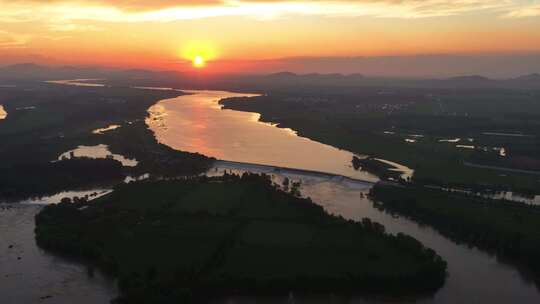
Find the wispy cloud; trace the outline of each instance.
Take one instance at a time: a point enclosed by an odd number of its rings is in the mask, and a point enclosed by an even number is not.
[[[102,31],[103,29],[99,27],[94,25],[80,24],[69,22],[66,22],[62,23],[53,23],[49,25],[49,29],[52,31],[57,32],[64,32],[83,31]]]
[[[206,0],[199,1],[191,0],[184,1],[164,0],[151,1],[133,0],[78,0],[73,1],[65,0],[22,0],[12,1],[0,0],[0,20],[13,22],[41,19],[70,21],[77,20],[88,20],[110,22],[127,22],[170,21],[196,19],[225,16],[243,16],[261,19],[269,19],[292,15],[307,15],[345,17],[367,16],[393,18],[417,18],[456,15],[476,11],[496,10],[505,9],[512,12],[517,7],[516,0],[457,0],[453,1],[439,0],[323,0],[314,1],[300,0]]]
[[[504,17],[515,18],[540,17],[540,4],[533,4],[526,6],[517,8],[511,11],[507,14]]]
[[[42,38],[47,39],[51,41],[60,41],[73,38],[73,36],[64,35],[60,36],[50,35],[43,35]]]
[[[29,38],[28,35],[20,35],[0,30],[0,49],[13,48],[19,48],[24,47],[27,43]]]

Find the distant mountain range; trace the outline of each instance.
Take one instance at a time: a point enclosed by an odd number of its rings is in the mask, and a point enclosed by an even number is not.
[[[264,75],[192,75],[175,71],[154,71],[138,69],[125,70],[90,67],[76,67],[72,66],[50,67],[29,63],[24,63],[0,67],[0,83],[8,82],[58,80],[82,78],[102,78],[119,85],[142,85],[188,87],[227,88],[235,87],[240,88],[255,88],[260,89],[282,87],[305,86],[336,86],[340,87],[363,86],[393,86],[435,88],[503,88],[526,89],[540,89],[540,74],[536,73],[508,79],[492,79],[477,75],[463,76],[441,79],[384,78],[376,77],[370,77],[359,74],[299,74],[288,72],[282,72]]]
[[[169,77],[174,77],[179,74],[175,72],[157,72],[146,70],[133,69],[129,70],[113,69],[90,67],[80,67],[70,66],[52,67],[44,66],[31,63],[21,63],[23,64],[18,64],[0,67],[0,79],[9,80],[39,80],[43,81],[50,80],[62,80],[78,78],[147,78],[166,75]]]

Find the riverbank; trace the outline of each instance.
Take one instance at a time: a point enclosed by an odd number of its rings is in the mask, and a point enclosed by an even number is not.
[[[264,174],[271,174],[290,175],[302,177],[311,177],[325,179],[335,179],[341,181],[357,183],[367,186],[372,186],[377,183],[372,180],[364,180],[331,173],[318,171],[286,167],[281,167],[269,165],[239,162],[218,160],[213,163],[213,168],[219,168],[220,172],[229,170],[233,173],[241,173],[248,172]],[[212,174],[212,170],[206,173],[208,174]]]
[[[533,273],[536,283],[540,284],[540,263],[538,259],[540,252],[540,207],[505,201],[498,201],[433,189],[429,189],[419,186],[410,186],[406,188],[392,187],[379,184],[372,188],[371,194],[376,201],[379,208],[388,212],[407,216],[418,222],[431,225],[445,235],[459,242],[463,242],[496,253],[499,257],[513,260],[515,264],[523,264]]]
[[[478,168],[487,169],[506,172],[520,173],[527,174],[540,175],[540,171],[529,170],[519,169],[515,169],[504,167],[477,164],[469,162],[464,162],[465,167],[466,166]]]

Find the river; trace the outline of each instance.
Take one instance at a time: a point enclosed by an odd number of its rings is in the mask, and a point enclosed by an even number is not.
[[[363,171],[357,171],[352,166],[353,153],[346,151],[299,136],[291,129],[278,128],[270,124],[259,122],[260,114],[224,109],[218,104],[219,100],[224,98],[246,96],[255,96],[251,94],[242,94],[219,91],[186,91],[189,95],[163,100],[159,102],[149,110],[150,115],[147,122],[159,141],[175,149],[190,152],[196,152],[222,160],[295,168],[329,173],[373,182],[379,179],[375,176]]]
[[[221,109],[217,102],[221,98],[251,95],[217,91],[190,91],[190,95],[160,101],[149,110],[150,116],[147,122],[160,142],[179,150],[201,153],[232,162],[220,161],[206,174],[214,175],[226,172],[267,172],[278,182],[287,177],[292,180],[301,182],[301,193],[323,207],[330,213],[356,220],[367,217],[384,225],[389,233],[403,232],[414,237],[435,250],[447,261],[449,274],[446,284],[431,297],[412,300],[418,303],[540,303],[540,293],[536,286],[514,267],[499,261],[485,252],[454,243],[434,230],[406,219],[391,216],[376,209],[366,195],[376,177],[368,173],[355,171],[351,166],[352,153],[297,136],[295,132],[258,121],[259,114]],[[31,253],[17,264],[14,254],[7,251],[0,258],[0,269],[4,270],[4,264],[15,268],[12,282],[2,276],[0,286],[13,286],[9,290],[16,289],[8,303],[39,303],[41,298],[56,290],[59,294],[57,303],[67,302],[61,299],[71,298],[90,303],[103,303],[102,299],[113,296],[115,292],[114,284],[102,276],[88,277],[84,267],[61,258],[55,258],[38,249],[33,238],[33,216],[40,207],[16,204],[14,209],[6,209],[0,218],[0,230],[8,237],[0,240],[0,250],[6,250],[11,242]],[[258,298],[234,297],[218,303],[387,303],[380,299],[338,297],[333,295]],[[304,170],[276,170],[270,166],[295,168]],[[56,288],[58,282],[66,282],[66,288]],[[24,276],[37,277],[25,284]],[[315,174],[308,171],[328,172],[332,175]],[[245,163],[271,165],[267,166],[249,165]]]
[[[34,217],[42,207],[39,205],[50,203],[49,199],[43,200],[33,200],[31,204],[0,204],[0,303],[5,304],[40,303],[70,304],[75,303],[88,304],[107,303],[118,294],[114,280],[105,276],[96,270],[93,274],[89,274],[87,268],[79,261],[57,256],[40,249],[36,244],[34,236]]]

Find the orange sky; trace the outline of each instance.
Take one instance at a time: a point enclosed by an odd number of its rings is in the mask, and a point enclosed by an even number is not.
[[[438,54],[518,53],[540,51],[540,2],[513,0],[359,0],[351,1],[341,0],[297,1],[263,0],[223,1],[217,0],[189,1],[161,0],[152,1],[134,0],[0,0],[0,63],[27,61],[55,64],[80,64],[186,70],[190,68],[193,56],[202,55],[207,61],[206,70],[216,72],[225,72],[235,69],[249,70],[256,65],[271,65],[274,59],[293,57],[324,57]]]

